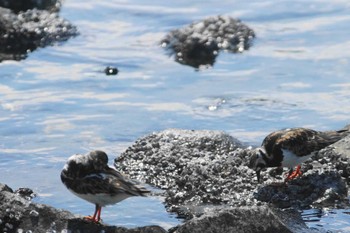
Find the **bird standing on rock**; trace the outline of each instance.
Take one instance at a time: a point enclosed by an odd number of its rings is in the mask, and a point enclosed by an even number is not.
[[[106,153],[102,151],[97,150],[87,153],[86,155],[76,154],[69,158],[61,173],[61,179],[63,183],[67,188],[70,191],[77,196],[91,203],[95,204],[95,210],[94,215],[85,217],[85,219],[94,222],[100,222],[101,210],[104,206],[117,203],[129,197],[136,196],[143,196],[150,192],[143,187],[136,185],[131,182],[126,180],[118,171],[108,166],[108,158]]]
[[[285,181],[286,182],[302,175],[300,168],[301,168],[300,164],[304,162],[320,150],[338,141],[350,133],[348,128],[336,131],[327,131],[323,132],[305,128],[291,128],[273,132],[266,136],[262,143],[261,147],[257,149],[255,154],[251,157],[250,163],[250,167],[256,171],[258,182],[260,182],[260,171],[266,167],[286,167],[290,168],[290,171]],[[295,171],[292,170],[296,165],[297,167]]]

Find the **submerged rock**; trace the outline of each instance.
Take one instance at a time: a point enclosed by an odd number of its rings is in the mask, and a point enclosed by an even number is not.
[[[17,60],[24,59],[28,52],[35,50],[38,47],[44,47],[56,43],[65,41],[78,34],[76,27],[74,26],[66,20],[60,18],[57,12],[51,12],[46,10],[32,9],[16,13],[9,9],[0,7],[0,61],[5,60]],[[16,2],[15,0],[10,2]]]
[[[161,42],[162,47],[164,47],[169,50],[171,55],[175,55],[175,59],[177,62],[197,68],[201,66],[211,66],[214,64],[217,54],[222,50],[234,53],[241,52],[248,49],[252,45],[252,40],[255,36],[254,31],[240,21],[240,20],[225,16],[213,16],[215,17],[210,17],[198,22],[193,23],[183,28],[171,31]]]
[[[158,226],[149,226],[130,229],[122,227],[110,226],[102,224],[97,224],[83,220],[82,217],[77,216],[67,211],[56,209],[47,205],[35,203],[19,194],[15,193],[21,193],[25,190],[26,194],[33,193],[26,189],[14,193],[12,189],[6,185],[0,183],[0,232],[8,233],[27,232],[43,233],[50,232],[76,232],[93,233],[97,232],[114,233],[165,233],[166,231],[162,228]]]
[[[305,209],[313,206],[337,208],[338,207],[349,207],[349,201],[347,197],[347,187],[346,179],[348,179],[350,159],[334,159],[338,162],[329,163],[333,158],[338,158],[329,147],[318,153],[319,158],[308,162],[303,165],[304,175],[290,182],[287,186],[281,185],[283,181],[282,172],[277,173],[275,168],[268,169],[261,174],[265,181],[261,184],[257,183],[255,172],[248,167],[250,157],[255,151],[244,147],[238,140],[222,132],[212,131],[201,131],[179,130],[174,129],[152,134],[138,140],[115,160],[115,165],[117,169],[129,174],[132,178],[142,180],[165,190],[166,204],[169,211],[178,213],[181,217],[190,218],[194,216],[200,216],[206,208],[225,204],[233,207],[260,205],[265,202],[280,208],[293,207],[299,209]],[[333,145],[348,146],[341,141],[349,140],[349,136]],[[280,185],[276,186],[276,180]]]

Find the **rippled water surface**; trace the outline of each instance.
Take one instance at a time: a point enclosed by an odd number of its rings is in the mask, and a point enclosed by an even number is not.
[[[111,161],[122,152],[138,138],[152,132],[170,128],[224,130],[244,142],[254,145],[259,144],[265,135],[273,130],[289,127],[302,126],[321,130],[338,129],[349,123],[350,107],[350,2],[345,0],[327,1],[320,0],[310,1],[219,1],[147,1],[125,0],[94,1],[66,0],[60,14],[78,27],[81,34],[65,43],[33,51],[24,61],[5,61],[0,64],[0,181],[14,188],[31,186],[39,195],[36,201],[84,215],[92,214],[94,207],[70,194],[60,182],[59,173],[67,158],[73,153],[84,153],[93,149],[104,149],[110,156]],[[241,54],[221,53],[212,68],[197,71],[190,67],[178,64],[159,46],[159,42],[168,31],[179,28],[198,20],[220,14],[239,18],[256,32],[257,36],[251,49]],[[168,228],[180,222],[175,216],[167,214],[159,197],[145,198],[132,198],[103,210],[102,215],[105,222],[129,227],[156,224]],[[334,229],[337,223],[345,224],[345,230],[350,228],[350,219],[345,210],[331,215],[331,222],[329,216],[318,214],[319,228]],[[120,72],[117,76],[106,76],[102,70],[108,65],[117,66]]]

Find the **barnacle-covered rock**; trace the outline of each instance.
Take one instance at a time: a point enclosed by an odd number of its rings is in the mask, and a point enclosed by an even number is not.
[[[223,132],[200,130],[196,131],[188,130],[171,129],[151,134],[138,140],[115,160],[115,165],[117,169],[129,174],[133,178],[149,183],[165,190],[165,199],[168,210],[177,213],[182,217],[188,218],[201,215],[205,208],[210,208],[214,206],[232,206],[236,207],[251,206],[257,206],[267,203],[280,208],[292,207],[296,209],[306,209],[314,206],[319,207],[342,208],[350,206],[347,196],[348,186],[346,181],[349,177],[350,166],[350,160],[339,155],[330,147],[320,151],[318,157],[303,164],[304,175],[292,181],[287,185],[283,185],[283,172],[274,172],[276,168],[270,168],[262,172],[265,181],[259,185],[254,171],[248,167],[250,158],[254,153],[254,149],[244,147],[238,140]],[[334,144],[340,148],[346,147],[348,138],[344,139]]]
[[[12,11],[17,13],[21,11],[26,11],[30,9],[34,9],[54,11],[58,11],[61,5],[61,0],[14,0],[0,0],[0,7],[6,8],[12,10]]]
[[[158,226],[148,226],[129,229],[123,227],[109,226],[102,223],[98,224],[84,220],[81,216],[77,216],[67,211],[58,209],[47,205],[36,203],[24,197],[32,194],[33,193],[30,189],[26,188],[21,189],[15,192],[8,186],[0,183],[0,232],[8,233],[29,232],[41,233],[54,232],[76,232],[93,233],[97,232],[116,233],[165,233],[166,231],[162,228]]]
[[[244,24],[238,19],[234,19],[228,16],[213,16],[215,17],[210,17],[198,22],[193,23],[185,27],[178,29],[176,29],[167,34],[160,44],[169,51],[171,55],[174,55],[177,62],[197,68],[201,66],[211,66],[213,65],[218,54],[222,50],[234,53],[240,53],[249,48],[255,35],[254,31]]]
[[[27,53],[32,51],[39,47],[44,47],[56,43],[65,41],[74,36],[79,35],[76,27],[66,20],[59,17],[59,13],[46,10],[40,10],[35,8],[24,11],[15,12],[10,9],[0,7],[0,61],[5,60],[17,60],[24,59],[27,55]],[[10,2],[16,2],[15,0]]]

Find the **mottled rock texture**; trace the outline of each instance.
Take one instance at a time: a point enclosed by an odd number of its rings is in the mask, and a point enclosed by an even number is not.
[[[295,233],[297,232],[310,233],[315,231],[308,229],[297,211],[289,210],[281,210],[264,206],[259,207],[240,207],[228,209],[223,209],[213,212],[207,213],[200,217],[192,220],[180,226],[173,231],[176,233],[224,233],[236,233],[240,232],[249,233],[269,233],[273,232],[284,233]]]
[[[169,32],[161,42],[162,47],[164,47],[169,51],[171,55],[174,55],[177,62],[197,68],[201,66],[212,66],[214,63],[219,51],[226,51],[234,53],[241,52],[248,49],[252,45],[252,40],[255,36],[254,31],[237,19],[234,19],[228,16],[213,16],[215,17],[210,17],[198,22],[193,23],[185,27]]]
[[[350,169],[348,156],[337,153],[333,147],[342,148],[348,148],[349,137],[344,139],[318,153],[317,157],[303,164],[304,175],[292,181],[286,186],[282,185],[283,181],[283,171],[275,168],[270,168],[261,173],[264,181],[261,185],[257,183],[255,172],[248,167],[249,159],[254,153],[254,149],[244,148],[238,140],[222,132],[212,131],[197,131],[172,129],[148,135],[138,140],[115,160],[115,165],[117,169],[129,174],[132,178],[144,181],[165,190],[166,204],[169,211],[177,212],[180,216],[189,218],[201,215],[204,208],[220,205],[238,206],[254,206],[268,203],[281,208],[293,207],[299,209],[305,209],[313,206],[337,208],[349,206],[347,181]]]
[[[61,1],[59,0],[0,0],[0,7],[6,8],[12,10],[12,11],[17,13],[21,11],[24,11],[35,8],[41,10],[58,11],[61,5]]]
[[[121,227],[93,223],[85,221],[81,216],[77,216],[67,211],[56,209],[47,205],[35,203],[31,199],[35,196],[32,190],[28,188],[22,188],[14,192],[6,185],[0,184],[0,232],[8,233],[29,232],[41,233],[56,232],[79,233],[93,233],[97,232],[112,233],[164,233],[168,231],[158,226],[148,226],[129,229]],[[169,232],[186,233],[213,233],[246,232],[250,233],[273,232],[311,232],[302,221],[300,215],[297,211],[289,210],[280,210],[266,206],[241,207],[233,208],[205,209],[204,214],[199,218],[195,218],[183,224],[170,229]]]
[[[76,216],[69,212],[51,207],[47,205],[34,203],[31,200],[33,192],[28,188],[13,192],[11,188],[0,183],[0,232],[7,233],[29,232],[42,233],[52,232],[91,233],[99,232],[112,233],[162,233],[166,232],[163,228],[156,226],[150,226],[131,229],[126,228],[93,223],[83,220],[81,216]]]
[[[51,5],[44,4],[40,5],[35,5],[33,9],[25,9],[28,7],[32,6],[30,0],[27,5],[25,4],[21,5],[16,1],[2,1],[2,6],[7,6],[12,8],[6,8],[0,7],[0,61],[5,60],[17,60],[24,59],[28,52],[32,51],[39,47],[43,47],[68,40],[69,38],[77,35],[78,33],[76,27],[66,20],[60,18],[58,12],[52,12],[56,6],[56,3],[50,8]],[[45,9],[34,8],[38,6]]]

